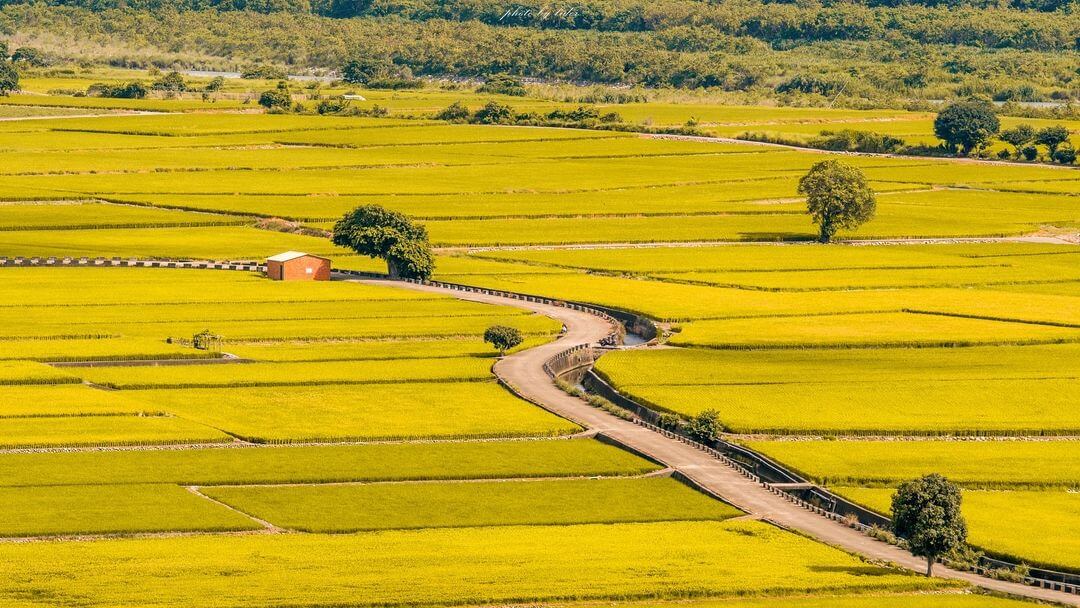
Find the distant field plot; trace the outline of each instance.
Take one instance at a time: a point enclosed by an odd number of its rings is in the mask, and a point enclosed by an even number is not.
[[[1071,195],[1080,195],[1080,181],[1071,175],[1067,178],[1058,177],[1035,181],[1024,181],[1020,180],[1008,181],[990,181],[971,184],[976,187],[998,190],[1005,192],[1028,193],[1053,193]]]
[[[766,135],[796,141],[806,142],[826,131],[835,132],[844,130],[869,131],[901,138],[909,144],[923,144],[934,145],[940,142],[934,135],[932,116],[911,114],[902,118],[895,119],[875,120],[869,116],[865,121],[848,117],[833,122],[824,117],[815,121],[780,121],[754,125],[726,125],[709,128],[710,133],[722,136]]]
[[[0,497],[8,515],[0,524],[0,536],[9,537],[53,535],[101,534],[170,531],[200,531],[215,532],[259,529],[259,524],[244,516],[197,496],[178,486],[166,485],[131,485],[127,486],[62,486],[0,489]]]
[[[204,485],[408,481],[418,480],[565,477],[592,475],[617,476],[638,475],[658,470],[660,466],[606,443],[590,439],[557,439],[553,440],[494,440],[474,442],[437,442],[235,448],[225,447],[178,450],[99,451],[0,454],[0,486],[24,486],[146,484]]]
[[[598,371],[626,393],[658,409],[693,415],[708,409],[718,410],[722,422],[735,432],[854,434],[1070,434],[1080,427],[1073,404],[1077,398],[1076,344],[1046,346],[949,348],[890,348],[815,350],[714,350],[682,349],[613,353],[600,358]],[[784,460],[798,469],[800,460]]]
[[[415,318],[422,324],[425,317],[454,318],[532,316],[531,312],[488,304],[467,302],[445,297],[410,300],[375,300],[349,299],[354,290],[342,283],[336,283],[341,300],[300,302],[251,300],[242,304],[217,302],[185,303],[131,304],[122,308],[111,305],[49,306],[20,306],[0,307],[0,327],[17,325],[20,321],[30,323],[71,323],[72,331],[89,326],[105,329],[110,326],[141,322],[146,324],[192,322],[209,323],[244,321],[337,320],[343,322],[361,319],[394,319],[397,324],[407,325]],[[226,273],[219,271],[208,279],[227,279]],[[154,273],[159,269],[145,269],[144,273]]]
[[[60,603],[78,598],[86,606],[139,603],[144,606],[194,605],[263,606],[276,600],[285,587],[296,605],[325,605],[355,601],[355,589],[363,589],[366,603],[507,603],[551,600],[744,595],[782,591],[788,593],[917,590],[943,587],[941,583],[862,562],[842,552],[759,522],[731,521],[397,531],[354,535],[280,535],[231,538],[202,536],[75,543],[61,553],[45,543],[0,546],[0,597],[25,597],[26,593],[44,594]],[[755,555],[754,560],[732,560],[731,555]],[[138,586],[123,583],[138,578]]]
[[[236,148],[264,146],[273,146],[274,132],[174,136],[162,135],[144,135],[103,132],[49,130],[48,125],[57,125],[57,121],[21,121],[16,125],[0,121],[0,150],[23,153],[30,158],[49,159],[49,154],[64,152],[64,156],[54,155],[61,162],[70,162],[63,159],[69,154],[85,163],[91,151],[107,157],[123,157],[126,151],[139,150],[147,153],[149,158],[166,158],[171,151],[175,160],[181,150],[187,152],[216,148]]]
[[[0,418],[20,418],[42,416],[80,416],[122,414],[160,413],[162,411],[148,408],[143,404],[115,391],[103,391],[80,384],[50,384],[46,385],[0,386]]]
[[[892,215],[902,215],[899,209],[912,213],[918,208],[923,208],[929,217],[936,217],[941,220],[963,218],[964,222],[993,221],[1001,223],[1013,222],[1018,226],[1061,221],[1075,221],[1080,215],[1080,199],[1071,196],[1016,193],[974,189],[941,189],[929,191],[897,192],[883,194],[879,202],[882,215],[875,219],[889,221]]]
[[[427,221],[433,243],[440,245],[487,245],[615,242],[699,241],[718,240],[808,240],[814,237],[813,229],[805,215],[757,213],[754,214],[656,217],[574,218]]]
[[[737,319],[691,322],[670,340],[671,344],[712,348],[819,348],[909,346],[955,346],[989,344],[1024,344],[1080,341],[1080,328],[1060,327],[929,314],[897,313],[823,315],[810,318],[790,317],[766,319]]]
[[[73,150],[23,151],[2,169],[2,175],[30,175],[117,172],[137,177],[137,173],[219,169],[238,171],[265,169],[290,170],[343,167],[371,168],[431,164],[451,165],[490,161],[492,157],[459,155],[455,150],[427,148],[422,156],[410,148],[379,148],[361,149],[286,147],[258,142],[259,137],[247,137],[251,142],[239,141],[233,146],[212,147],[215,143],[228,145],[228,141],[205,141],[203,137],[193,138],[190,146],[182,147],[175,137],[160,137],[162,146],[154,149],[124,148],[104,150]],[[109,144],[116,135],[105,134],[101,136],[101,144]]]
[[[820,351],[805,349],[752,350],[673,349],[617,351],[602,356],[597,363],[597,370],[622,385],[741,384],[796,384],[829,382],[848,383],[892,381],[950,381],[980,379],[1068,379],[1080,377],[1080,344],[1034,346],[1001,346],[913,349],[907,348],[843,349]]]
[[[1057,274],[1048,274],[1044,267],[997,264],[991,262],[983,266],[965,265],[950,267],[903,269],[899,268],[883,268],[848,270],[841,272],[833,270],[817,270],[749,272],[696,272],[656,274],[650,276],[682,282],[699,283],[748,289],[796,291],[870,289],[925,287],[952,287],[985,286],[1080,280],[1080,265],[1075,270],[1063,269]]]
[[[257,442],[327,441],[538,436],[553,436],[578,432],[579,427],[515,397],[493,382],[434,383],[344,385],[274,388],[157,390],[139,391],[138,398],[142,402]]]
[[[826,129],[832,122],[875,119],[888,120],[898,119],[905,120],[925,117],[925,114],[893,110],[874,110],[868,111],[831,108],[811,108],[732,106],[691,103],[668,103],[657,102],[622,104],[603,106],[607,110],[618,112],[623,118],[631,121],[650,120],[655,124],[668,125],[682,125],[691,117],[705,125],[722,125],[741,126],[759,124],[810,123]]]
[[[790,315],[899,311],[907,309],[929,312],[1064,325],[1074,327],[1080,323],[1080,309],[1072,296],[1054,293],[1030,293],[1004,288],[984,289],[937,288],[795,292],[771,292],[581,273],[552,275],[549,268],[538,268],[539,273],[441,274],[436,268],[436,279],[611,306],[665,320],[728,319]]]
[[[388,127],[403,125],[417,125],[414,121],[382,118],[310,116],[282,114],[276,115],[244,113],[199,113],[180,116],[168,115],[150,115],[77,119],[67,119],[39,126],[59,130],[173,136],[255,132],[279,132],[309,129],[348,129]]]
[[[113,197],[140,194],[215,194],[428,195],[582,191],[601,188],[687,185],[749,179],[799,177],[812,163],[809,155],[781,153],[756,155],[752,168],[726,155],[643,158],[568,159],[519,161],[511,172],[501,163],[446,166],[421,163],[407,166],[291,171],[260,170],[244,171],[214,170],[194,172],[158,172],[143,174],[88,174],[9,176],[0,179],[0,193],[43,190],[75,192]]]
[[[943,267],[952,268],[1002,262],[968,259],[960,251],[985,251],[972,248],[961,250],[943,246],[903,246],[861,247],[841,246],[825,247],[807,244],[781,247],[749,245],[709,245],[698,247],[663,247],[608,249],[497,251],[475,253],[476,257],[536,264],[614,272],[643,274],[703,271],[720,272],[773,272],[819,270],[848,271],[858,269],[930,269]],[[1029,250],[1018,246],[1014,251],[1025,252]]]
[[[906,595],[885,595],[870,593],[851,594],[844,596],[830,596],[823,594],[817,594],[813,597],[779,597],[732,599],[698,600],[682,604],[688,608],[868,608],[1019,608],[1030,605],[1021,601],[962,591],[956,593],[938,592],[931,593],[918,593]],[[620,605],[626,608],[657,608],[656,603],[631,603]]]
[[[447,194],[400,196],[389,195],[365,196],[328,194],[318,195],[289,195],[199,194],[137,193],[110,195],[112,199],[134,201],[158,205],[237,213],[247,213],[307,219],[332,219],[361,204],[372,202],[424,219],[535,217],[555,216],[610,215],[740,212],[802,213],[803,205],[796,197],[796,177],[741,181],[737,179],[721,183],[632,187],[613,186],[600,191],[590,190],[579,192],[512,192],[477,195]]]
[[[461,339],[332,342],[300,341],[230,345],[229,352],[238,356],[260,361],[335,361],[358,360],[384,360],[447,357],[479,357],[490,358],[499,354],[491,346],[478,339]]]
[[[52,95],[9,95],[0,100],[1,105],[24,106],[67,107],[93,110],[104,109],[140,110],[160,112],[181,112],[206,109],[222,109],[242,107],[239,101],[219,100],[212,103],[194,100],[138,99],[120,99],[96,97],[75,97]]]
[[[212,330],[222,337],[225,345],[254,341],[301,340],[346,340],[388,338],[431,338],[482,335],[486,328],[496,324],[512,326],[529,336],[555,335],[561,325],[547,317],[536,315],[522,315],[514,311],[507,315],[497,314],[439,318],[435,316],[427,317],[401,318],[393,322],[371,317],[338,319],[330,318],[304,319],[300,313],[292,318],[242,321],[215,321]],[[68,335],[71,331],[86,331],[95,334],[106,329],[128,336],[164,339],[169,337],[190,340],[192,335],[207,329],[207,322],[194,320],[184,321],[155,320],[143,322],[134,321],[109,323],[91,323],[75,326],[57,320],[51,323],[38,323],[31,326],[5,327],[6,338],[16,337]]]
[[[311,532],[349,532],[369,530],[544,524],[565,524],[700,520],[721,520],[740,515],[740,511],[670,478],[622,479],[519,481],[496,481],[472,483],[426,483],[308,486],[274,486],[203,488],[204,493],[231,506],[283,527]]]
[[[797,469],[821,483],[844,486],[859,485],[895,485],[928,473],[937,472],[962,485],[975,488],[1080,487],[1080,443],[1073,440],[1051,441],[781,441],[753,440],[745,442],[750,448]]]
[[[71,371],[91,383],[119,389],[178,388],[268,386],[296,386],[320,384],[356,384],[418,382],[478,381],[490,378],[491,361],[474,357],[455,358],[375,360],[368,361],[294,362],[176,366],[94,367]],[[438,387],[432,386],[428,390],[438,391]]]
[[[1050,183],[1060,180],[1077,184],[1077,178],[1071,170],[1052,166],[1028,165],[1006,165],[994,163],[975,163],[935,162],[905,167],[887,166],[867,167],[863,170],[869,180],[879,181],[920,184],[934,184],[946,186],[970,186],[985,182],[1009,182],[1038,180]]]
[[[297,130],[274,137],[276,142],[295,145],[329,146],[350,147],[455,144],[471,144],[493,142],[526,142],[565,141],[636,140],[636,135],[609,131],[597,131],[506,126],[493,128],[488,126],[435,124],[430,126],[410,122],[392,130],[378,131],[371,129],[345,129],[336,124],[336,130],[312,121],[305,131]]]
[[[1080,431],[1080,416],[1076,411],[1075,379],[1057,380],[1001,380],[923,382],[911,381],[899,382],[759,384],[644,385],[627,388],[628,394],[658,409],[693,415],[708,409],[717,410],[723,423],[733,432],[790,434],[923,435],[1071,435]]]
[[[111,228],[144,228],[174,226],[200,226],[244,224],[249,221],[232,217],[126,205],[117,205],[86,201],[51,201],[47,202],[0,202],[0,231],[25,230],[57,230]]]
[[[454,149],[465,155],[525,159],[615,158],[735,155],[731,160],[753,161],[755,154],[775,153],[783,151],[776,148],[728,143],[717,141],[690,141],[674,139],[659,139],[630,134],[626,137],[586,138],[553,138],[540,141],[487,143],[455,145]],[[532,129],[533,135],[548,133],[552,131]]]
[[[237,226],[231,227],[115,229],[51,231],[39,230],[0,231],[0,254],[8,257],[23,256],[122,257],[228,260],[261,260],[275,252],[298,250],[314,253],[332,253],[335,249],[327,240],[304,236]]]
[[[180,418],[165,416],[115,415],[92,416],[6,418],[0,419],[0,447],[8,448],[154,444],[207,443],[227,442],[232,440],[229,436],[215,429]]]
[[[1080,494],[1075,492],[1053,491],[994,491],[964,490],[962,511],[968,523],[969,543],[994,555],[1018,562],[1071,571],[1080,571]],[[837,487],[836,491],[842,495],[883,513],[889,513],[893,490]]]
[[[94,114],[103,114],[108,111],[98,111],[75,108],[40,106],[14,105],[9,105],[3,104],[3,100],[0,100],[0,119],[49,117]]]
[[[29,361],[0,361],[0,385],[37,385],[68,384],[77,383],[77,377],[58,369],[40,363]]]

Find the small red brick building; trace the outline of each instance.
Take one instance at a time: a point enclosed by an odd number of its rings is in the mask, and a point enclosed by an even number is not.
[[[299,281],[325,281],[330,279],[331,264],[329,259],[300,252],[289,251],[267,258],[266,273],[268,278],[272,280]]]

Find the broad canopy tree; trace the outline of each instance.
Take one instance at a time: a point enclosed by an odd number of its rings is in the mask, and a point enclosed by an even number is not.
[[[938,557],[960,547],[966,542],[967,532],[966,523],[960,511],[961,495],[960,488],[939,474],[930,474],[918,479],[903,483],[894,495],[892,501],[892,519],[893,533],[906,540],[912,553],[927,558],[927,576],[931,576],[934,563]]]
[[[979,100],[969,100],[954,103],[947,106],[939,113],[934,122],[934,131],[936,136],[943,140],[950,150],[960,149],[961,154],[966,156],[974,149],[988,143],[993,136],[997,134],[1000,128],[1000,122],[990,102]]]
[[[1062,125],[1051,125],[1040,130],[1035,134],[1034,141],[1039,144],[1047,146],[1049,152],[1048,156],[1053,160],[1060,145],[1068,141],[1070,133],[1066,127]]]
[[[853,229],[873,218],[876,210],[876,199],[873,191],[869,186],[863,173],[858,168],[833,160],[816,163],[805,176],[801,177],[797,191],[807,197],[807,211],[819,228],[819,242],[829,243],[839,229]]]
[[[1030,125],[1026,124],[1019,124],[1014,127],[1001,132],[1000,137],[1003,141],[1012,145],[1015,149],[1015,156],[1020,159],[1024,146],[1035,140],[1036,134],[1035,128]]]
[[[361,255],[386,260],[390,278],[429,279],[434,269],[434,261],[426,229],[421,225],[413,223],[406,215],[375,205],[364,205],[347,213],[334,226],[332,240],[334,244],[351,249]]]

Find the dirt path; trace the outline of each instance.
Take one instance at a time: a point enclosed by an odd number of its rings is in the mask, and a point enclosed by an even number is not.
[[[557,388],[543,370],[544,363],[555,354],[577,344],[592,344],[610,333],[611,328],[606,321],[588,313],[536,302],[529,302],[480,293],[464,292],[394,281],[357,279],[358,282],[449,295],[464,300],[515,307],[539,313],[562,322],[568,330],[559,340],[503,358],[494,367],[495,374],[524,397],[546,409],[595,431],[600,432],[671,467],[755,517],[807,535],[823,542],[870,559],[889,561],[918,572],[925,571],[925,561],[898,548],[875,540],[855,530],[796,506],[744,477],[728,466],[687,444],[671,439],[593,407]],[[996,580],[939,566],[935,567],[936,576],[963,581],[989,590],[1080,607],[1080,596]]]

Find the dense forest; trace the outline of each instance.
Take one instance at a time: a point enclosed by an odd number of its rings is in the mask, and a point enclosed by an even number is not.
[[[123,65],[239,68],[256,63],[276,63],[294,69],[334,69],[356,54],[385,56],[409,75],[482,77],[499,71],[532,78],[657,87],[707,88],[792,101],[844,97],[843,104],[876,103],[891,99],[931,99],[980,95],[1003,101],[1080,100],[1080,4],[1075,0],[954,0],[831,2],[772,3],[755,0],[704,2],[697,0],[588,0],[561,8],[531,9],[488,0],[38,0],[7,2],[0,7],[0,31],[19,40],[38,44],[55,54]]]

